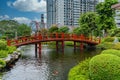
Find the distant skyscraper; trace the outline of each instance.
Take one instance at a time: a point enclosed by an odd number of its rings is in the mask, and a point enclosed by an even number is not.
[[[95,7],[98,2],[98,0],[47,0],[47,26],[49,27],[53,24],[55,24],[59,26],[67,25],[68,26],[76,26],[80,25],[78,24],[78,20],[80,16],[80,14],[82,14],[89,11],[95,11]]]
[[[49,27],[53,24],[56,24],[55,14],[56,12],[56,0],[46,0],[47,2],[47,27]]]

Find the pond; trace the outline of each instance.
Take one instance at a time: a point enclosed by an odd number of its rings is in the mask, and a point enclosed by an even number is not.
[[[102,51],[98,50],[84,50],[82,51],[78,49],[74,53],[74,49],[75,48],[66,46],[65,49],[64,53],[58,52],[56,52],[56,49],[50,48],[50,47],[46,45],[42,45],[42,50],[41,57],[39,58],[35,58],[35,54],[34,51],[35,53],[34,45],[29,45],[31,46],[24,46],[20,48],[22,51],[22,56],[9,71],[5,72],[2,77],[2,80],[67,80],[69,70],[80,62],[86,59],[87,58],[91,57],[100,53]]]

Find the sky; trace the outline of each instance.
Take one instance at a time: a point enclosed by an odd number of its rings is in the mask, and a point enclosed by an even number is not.
[[[40,21],[40,15],[43,14],[44,14],[45,20],[46,23],[46,0],[0,0],[0,20],[7,20],[5,19],[9,20],[12,19],[10,20],[15,20],[19,22],[20,23],[26,23],[28,24],[32,21]],[[102,1],[104,0],[99,0]]]
[[[44,14],[45,18],[45,23],[46,21],[46,0],[0,0],[0,20],[9,20],[9,19],[18,21],[20,23],[27,23],[27,24],[31,22],[32,21],[40,21],[41,14]]]

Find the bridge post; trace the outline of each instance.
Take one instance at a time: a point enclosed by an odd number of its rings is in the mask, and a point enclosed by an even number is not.
[[[37,44],[35,44],[35,56],[37,59]]]
[[[74,53],[76,50],[76,41],[74,41]]]
[[[64,54],[64,41],[62,41],[62,51]]]
[[[38,48],[39,52],[39,59],[41,56],[41,42],[37,44],[40,46],[38,47],[39,49]]]
[[[58,41],[56,41],[56,50],[58,53]]]
[[[83,43],[80,43],[80,50],[83,50]]]

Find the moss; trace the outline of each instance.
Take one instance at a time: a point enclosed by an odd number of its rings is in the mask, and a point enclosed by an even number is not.
[[[107,49],[109,50],[105,50],[100,53],[103,54],[112,54],[120,57],[120,51],[119,50],[111,49]]]
[[[90,59],[86,59],[86,60],[82,62],[76,66],[71,69],[68,75],[68,80],[85,80],[89,79],[89,63]]]
[[[105,54],[100,54],[102,55],[98,55],[94,57],[90,60],[89,66],[90,76],[91,80],[120,80],[120,57],[116,56],[117,55]]]

